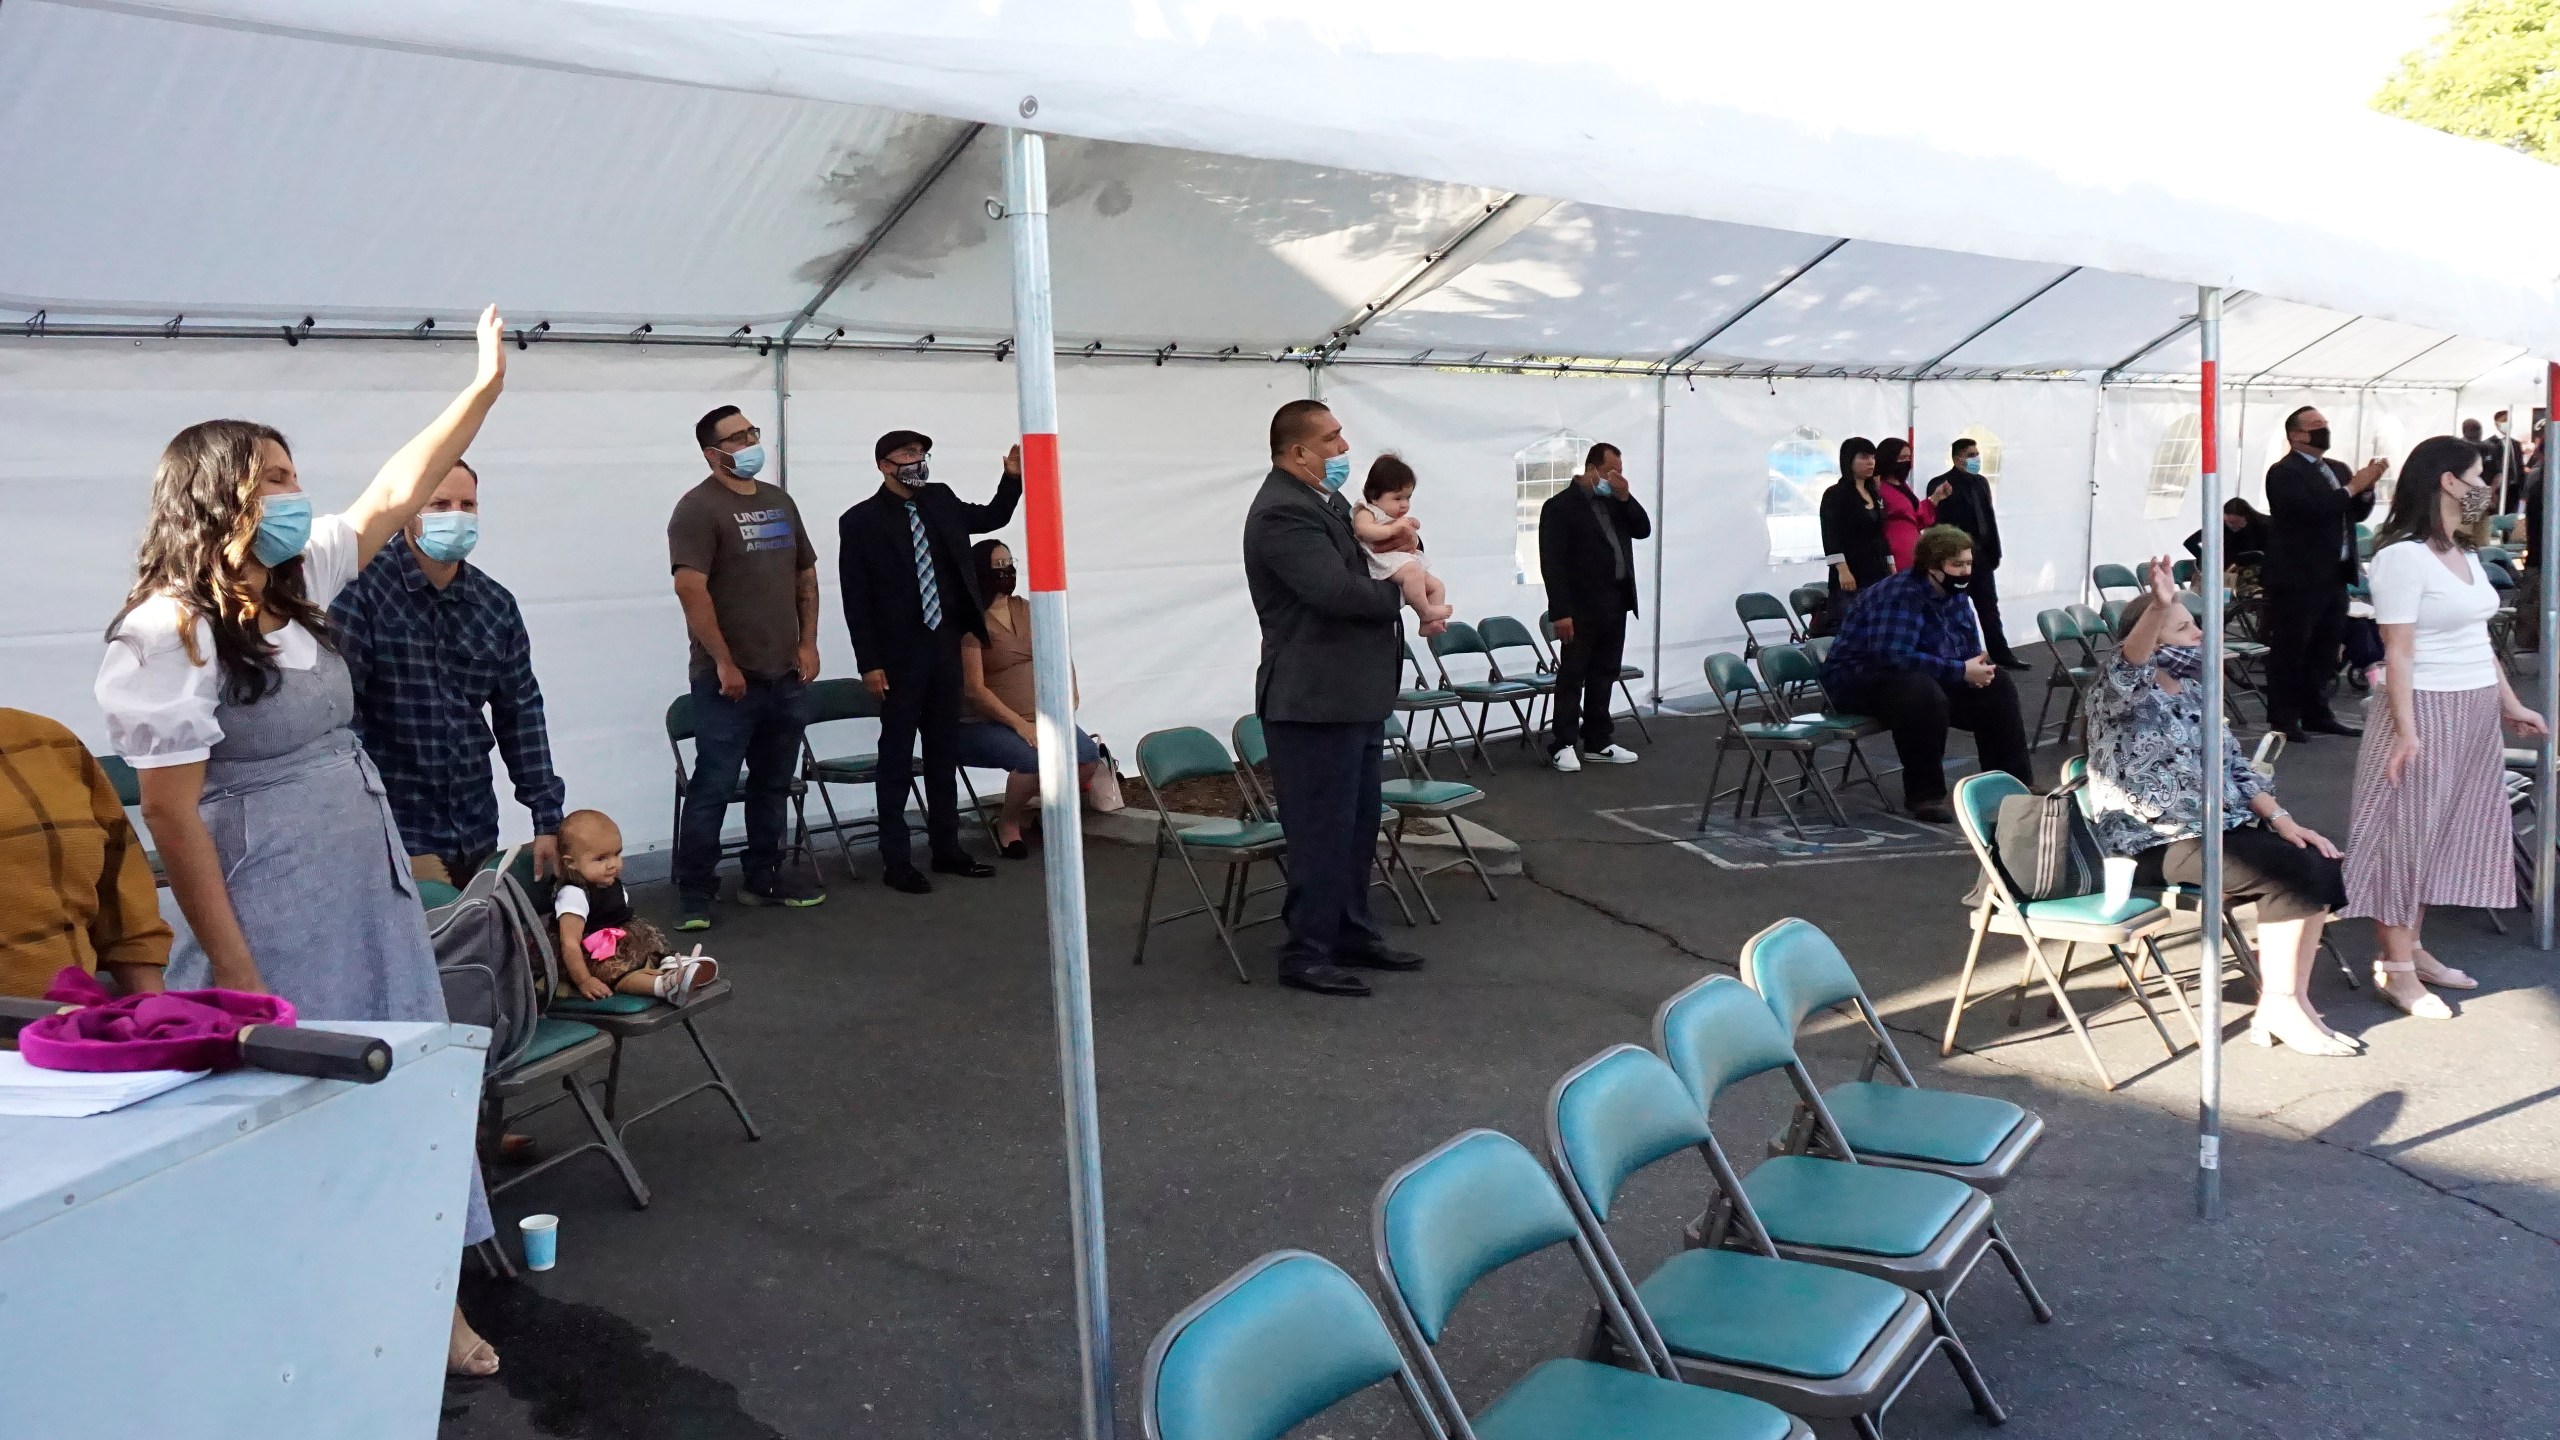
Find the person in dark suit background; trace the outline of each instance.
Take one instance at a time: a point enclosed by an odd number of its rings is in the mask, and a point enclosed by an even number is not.
[[[1629,617],[1638,612],[1637,585],[1631,542],[1651,536],[1650,517],[1628,488],[1618,447],[1604,442],[1591,446],[1582,470],[1566,488],[1544,502],[1538,523],[1541,574],[1561,651],[1553,694],[1550,764],[1559,771],[1578,771],[1583,760],[1616,764],[1634,763],[1637,753],[1614,743],[1611,694],[1619,679]]]
[[[882,487],[841,515],[839,565],[843,606],[863,683],[882,704],[876,789],[880,849],[887,885],[910,894],[929,893],[933,884],[913,865],[904,814],[917,743],[920,736],[931,865],[935,872],[983,879],[995,868],[967,854],[959,844],[954,751],[963,687],[961,637],[985,639],[984,598],[978,591],[969,538],[1009,524],[1022,494],[1020,446],[1008,452],[993,499],[982,505],[962,501],[949,487],[929,481],[930,438],[912,430],[893,430],[874,445]]]
[[[1931,481],[1927,493],[1945,496],[1936,503],[1936,521],[1962,530],[1973,540],[1973,564],[1968,596],[1983,627],[1987,656],[1999,668],[2016,671],[2031,668],[2010,649],[2000,615],[1995,576],[2003,554],[1991,483],[1983,473],[1980,447],[1970,438],[1959,438],[1950,445],[1951,469]]]
[[[2291,451],[2267,470],[2268,534],[2259,576],[2265,597],[2269,724],[2298,743],[2312,732],[2355,737],[2363,732],[2335,718],[2322,689],[2338,668],[2347,610],[2347,589],[2358,571],[2353,527],[2373,512],[2374,487],[2388,466],[2378,458],[2351,472],[2343,463],[2325,458],[2332,437],[2325,418],[2316,407],[2302,406],[2289,415],[2284,426]]]
[[[1373,578],[1340,490],[1351,472],[1340,423],[1321,402],[1298,399],[1278,408],[1268,432],[1272,467],[1246,514],[1242,543],[1247,583],[1262,632],[1255,696],[1289,853],[1284,940],[1277,959],[1280,984],[1324,994],[1356,996],[1371,993],[1358,969],[1401,971],[1421,969],[1423,957],[1388,947],[1370,916],[1368,894],[1380,820],[1380,763],[1386,719],[1397,696],[1404,653],[1398,627],[1403,594],[1395,582]]]

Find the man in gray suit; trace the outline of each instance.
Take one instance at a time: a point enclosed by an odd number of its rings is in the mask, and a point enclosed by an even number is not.
[[[1255,697],[1290,855],[1279,983],[1328,995],[1367,995],[1371,988],[1354,970],[1418,970],[1424,958],[1388,947],[1370,916],[1368,896],[1380,820],[1379,759],[1402,668],[1398,585],[1372,577],[1340,491],[1349,474],[1348,448],[1333,412],[1317,401],[1299,400],[1280,407],[1270,425],[1271,470],[1247,513],[1243,541],[1246,577],[1263,636]]]

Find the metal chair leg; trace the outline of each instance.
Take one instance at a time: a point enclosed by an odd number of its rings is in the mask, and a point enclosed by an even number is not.
[[[712,1077],[711,1088],[717,1090],[730,1105],[745,1130],[750,1141],[761,1140],[761,1131],[752,1118],[735,1088],[697,1028],[694,1019],[688,1016],[681,1022]]]
[[[563,1084],[587,1120],[605,1152],[619,1171],[637,1208],[645,1209],[650,1203],[650,1192],[642,1180],[621,1141],[618,1131],[600,1109],[595,1099],[575,1074],[563,1077]]]
[[[1177,841],[1174,847],[1177,857],[1181,860],[1190,876],[1204,908],[1208,910],[1222,946],[1227,950],[1241,983],[1252,983],[1232,938],[1226,919],[1212,903],[1187,850]],[[1229,864],[1230,877],[1235,873],[1235,865]]]
[[[2006,1416],[1947,1314],[1943,1301],[1935,1291],[1922,1291],[1922,1295],[1930,1310],[1933,1325],[1946,1343],[1950,1360],[1978,1413],[1995,1425],[2005,1423]]]
[[[2037,938],[2029,930],[2025,937],[2028,969],[2041,978],[2066,1023],[2084,1051],[2085,1056],[2099,1075],[2104,1089],[2112,1092],[2116,1087],[2078,1013],[2069,998],[2062,976],[2054,970]],[[2164,1029],[2161,1035],[2165,1043],[2167,1037]],[[2020,929],[2027,929],[2022,919]]]
[[[1991,918],[1991,906],[1987,903],[1977,909],[1974,927],[1959,977],[1941,1047],[1942,1058],[1951,1055]]]
[[[1153,911],[1153,899],[1157,889],[1164,852],[1164,837],[1160,829],[1142,899],[1141,924],[1132,964],[1142,965],[1150,934],[1156,923]]]
[[[1987,1222],[1991,1248],[2009,1272],[2038,1323],[2052,1323],[2055,1313],[2041,1295],[2007,1237],[1995,1218]]]

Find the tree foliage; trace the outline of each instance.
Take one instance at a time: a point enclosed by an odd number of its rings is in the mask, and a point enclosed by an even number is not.
[[[2400,70],[2373,99],[2375,108],[2452,134],[2491,141],[2560,164],[2560,0],[2461,0],[2450,10],[2446,31],[2428,46],[2405,57]]]

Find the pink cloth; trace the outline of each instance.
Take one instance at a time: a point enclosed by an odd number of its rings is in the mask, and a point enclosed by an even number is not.
[[[1881,481],[1877,488],[1884,507],[1883,532],[1898,574],[1912,570],[1918,534],[1936,523],[1936,508],[1933,502],[1915,496],[1905,485],[1891,481]]]
[[[294,1025],[295,1008],[283,997],[219,989],[113,996],[98,980],[75,966],[65,966],[45,995],[46,1000],[82,1007],[35,1020],[19,1031],[18,1046],[27,1063],[38,1068],[91,1072],[159,1070],[227,1070],[239,1066],[236,1035],[243,1028],[258,1024]]]
[[[595,961],[603,961],[613,959],[626,932],[623,927],[608,927],[585,933],[581,940],[581,946],[588,959]]]

